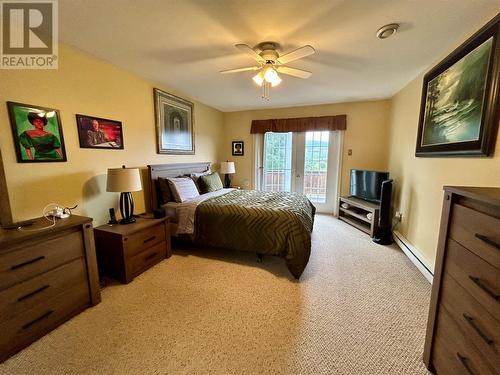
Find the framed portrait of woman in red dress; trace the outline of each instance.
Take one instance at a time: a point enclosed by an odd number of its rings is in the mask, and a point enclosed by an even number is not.
[[[63,162],[67,161],[64,143],[63,134],[59,111],[55,109],[25,104],[13,102],[7,102],[17,159],[18,163],[43,162]]]

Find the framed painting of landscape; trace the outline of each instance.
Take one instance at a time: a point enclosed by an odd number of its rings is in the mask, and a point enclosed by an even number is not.
[[[424,76],[416,150],[416,156],[489,156],[493,154],[498,129],[500,69],[500,48],[499,41],[500,17],[497,16]]]

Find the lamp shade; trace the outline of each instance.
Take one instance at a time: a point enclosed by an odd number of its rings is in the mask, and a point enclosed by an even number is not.
[[[225,162],[221,162],[220,171],[220,173],[225,174],[234,174],[235,172],[235,166],[234,162],[231,162],[227,161]]]
[[[106,190],[109,192],[130,192],[143,190],[142,189],[140,173],[138,168],[114,168],[112,169],[108,169],[107,176],[107,186]]]

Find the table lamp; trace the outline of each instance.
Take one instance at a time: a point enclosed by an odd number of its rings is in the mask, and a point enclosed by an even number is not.
[[[221,162],[220,171],[220,173],[225,174],[224,186],[225,188],[229,188],[231,184],[231,178],[230,174],[234,174],[235,172],[235,166],[234,162],[231,162],[227,161],[225,162]]]
[[[133,215],[134,205],[131,192],[142,190],[139,168],[126,168],[124,166],[121,168],[116,168],[108,169],[107,176],[107,186],[106,190],[109,192],[120,192],[120,210],[122,217],[119,224],[129,224],[136,221]]]

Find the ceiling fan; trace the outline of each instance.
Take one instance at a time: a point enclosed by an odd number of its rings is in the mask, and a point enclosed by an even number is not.
[[[280,45],[274,42],[263,42],[258,44],[253,48],[246,44],[236,44],[235,47],[249,55],[257,61],[258,65],[254,66],[219,71],[223,74],[234,73],[249,71],[259,71],[253,78],[254,82],[258,85],[262,87],[262,98],[268,100],[270,98],[269,94],[270,88],[279,85],[282,80],[278,73],[292,76],[304,79],[308,78],[313,74],[305,70],[284,66],[288,63],[305,57],[314,54],[315,50],[312,46],[308,45],[301,47],[282,55],[278,52]]]

